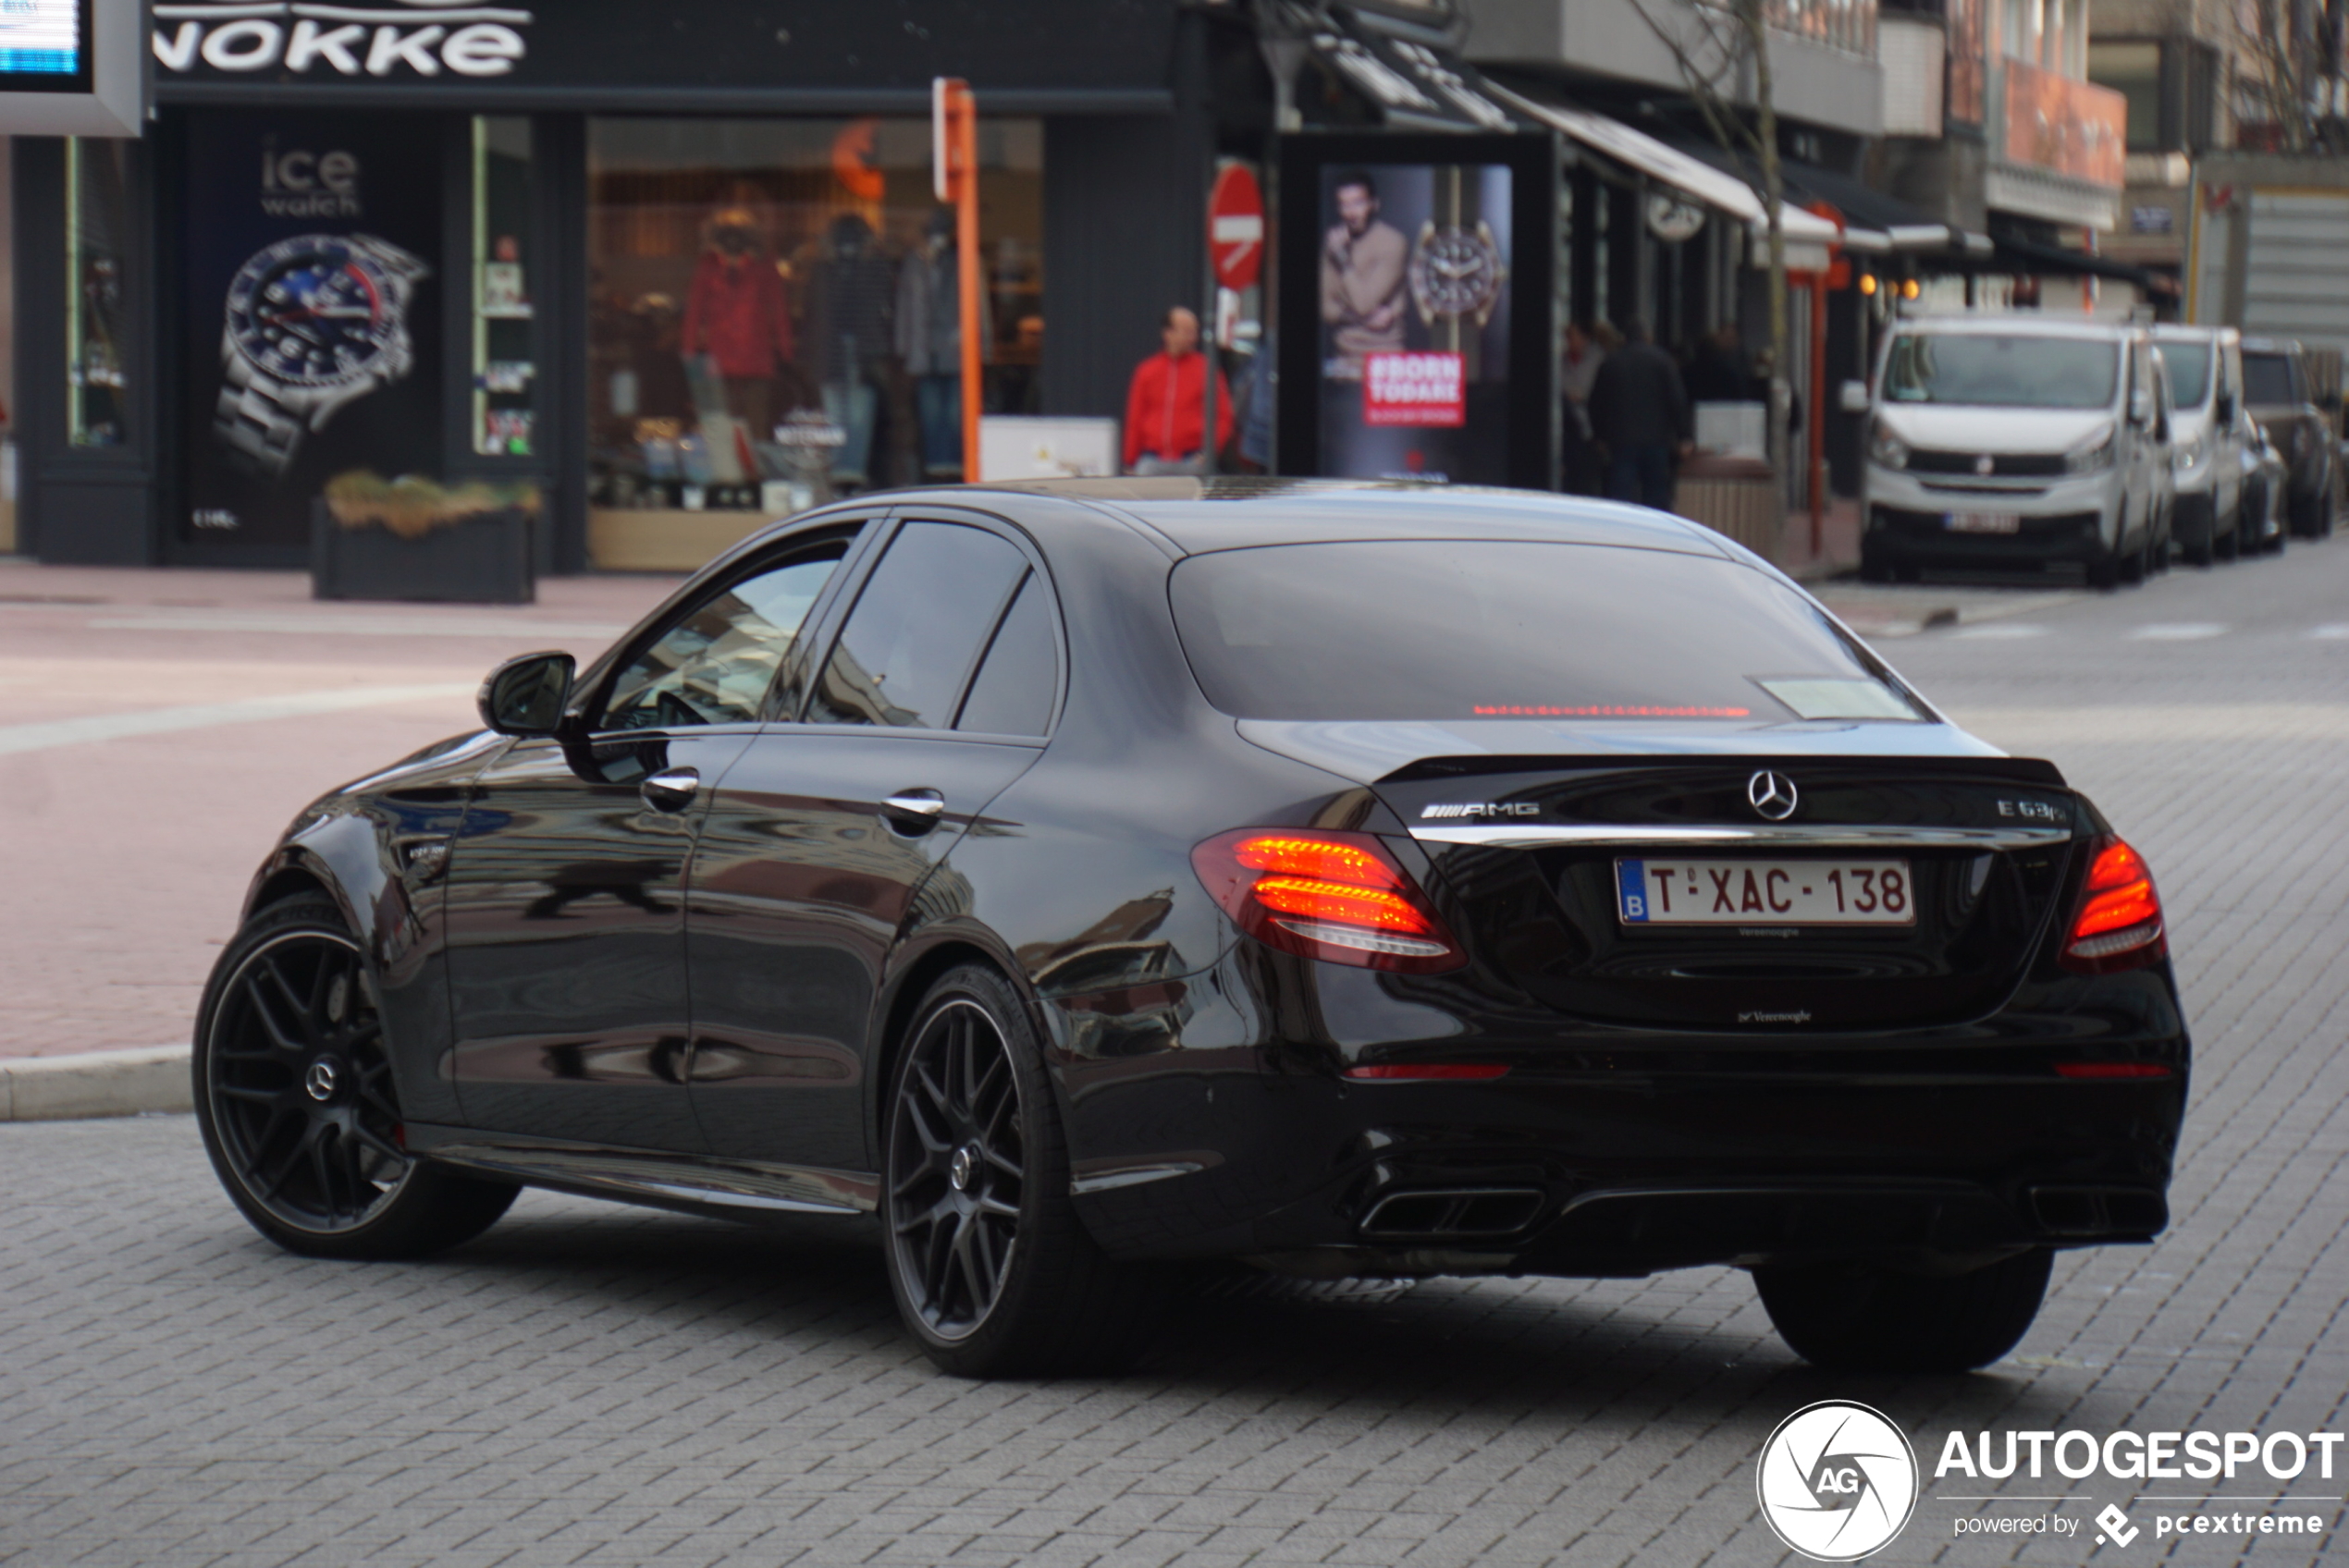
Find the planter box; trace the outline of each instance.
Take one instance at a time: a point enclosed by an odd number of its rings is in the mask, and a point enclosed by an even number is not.
[[[323,498],[313,505],[311,567],[314,598],[325,600],[384,600],[467,603],[524,604],[535,599],[532,557],[532,514],[515,508],[484,512],[436,529],[419,538],[403,538],[381,526],[346,528],[336,522]]]
[[[1684,461],[1679,472],[1674,508],[1679,515],[1714,529],[1775,562],[1784,528],[1785,506],[1777,475],[1765,461],[1720,456],[1697,456]]]

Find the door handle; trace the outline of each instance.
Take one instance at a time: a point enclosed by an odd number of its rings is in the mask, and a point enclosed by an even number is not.
[[[945,812],[945,799],[938,790],[927,788],[916,788],[898,791],[884,799],[881,810],[893,830],[908,837],[918,837],[933,828]]]
[[[640,784],[640,793],[648,805],[664,812],[681,811],[692,803],[698,790],[699,773],[692,768],[675,768],[649,776]]]

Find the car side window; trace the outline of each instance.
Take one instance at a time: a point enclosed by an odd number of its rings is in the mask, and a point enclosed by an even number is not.
[[[1009,541],[978,527],[917,521],[902,528],[861,592],[813,693],[806,718],[814,722],[947,729],[984,639],[1028,563]]]
[[[1057,686],[1058,655],[1049,586],[1031,571],[989,645],[954,727],[959,730],[999,735],[1042,736],[1048,732]]]
[[[818,596],[846,552],[845,541],[834,541],[751,571],[702,600],[635,655],[619,673],[596,729],[606,731],[757,722],[766,694]]]

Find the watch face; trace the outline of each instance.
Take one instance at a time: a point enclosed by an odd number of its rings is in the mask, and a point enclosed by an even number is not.
[[[1482,318],[1497,301],[1502,281],[1501,257],[1484,225],[1472,231],[1455,227],[1422,229],[1409,263],[1408,282],[1422,315],[1473,315]]]
[[[227,302],[229,337],[239,351],[266,375],[291,386],[324,386],[346,382],[365,373],[403,334],[402,301],[393,282],[375,261],[344,239],[327,236],[301,236],[275,244],[252,256],[232,279]]]

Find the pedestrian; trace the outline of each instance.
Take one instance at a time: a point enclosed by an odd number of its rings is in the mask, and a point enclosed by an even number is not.
[[[1124,438],[1124,464],[1128,472],[1138,475],[1200,473],[1206,470],[1203,444],[1206,361],[1199,350],[1199,319],[1190,310],[1178,305],[1166,312],[1162,323],[1162,350],[1144,360],[1136,369],[1129,388]],[[1217,373],[1215,447],[1220,450],[1231,435],[1232,398],[1221,373]]]
[[[1596,444],[1589,405],[1592,389],[1605,356],[1593,324],[1587,321],[1569,322],[1566,334],[1566,352],[1561,372],[1561,386],[1564,398],[1563,425],[1567,489],[1573,494],[1596,495],[1603,493],[1605,482],[1605,459]]]
[[[1691,447],[1691,409],[1679,371],[1668,354],[1654,345],[1644,323],[1634,322],[1628,326],[1624,347],[1608,353],[1594,380],[1589,404],[1596,436],[1607,448],[1609,459],[1607,494],[1614,499],[1636,502],[1663,510],[1671,509],[1675,455]]]
[[[1751,400],[1753,375],[1747,363],[1738,325],[1726,322],[1699,341],[1691,359],[1686,383],[1691,402],[1736,402]]]

